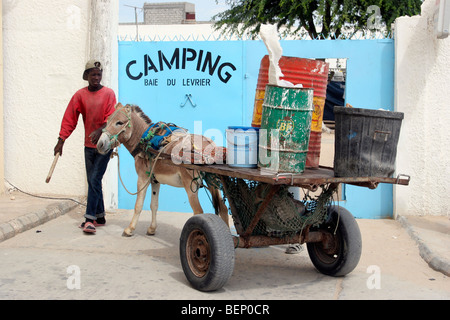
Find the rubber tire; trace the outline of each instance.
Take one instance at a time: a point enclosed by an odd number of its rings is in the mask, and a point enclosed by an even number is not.
[[[307,243],[307,247],[308,253],[313,264],[318,271],[326,275],[335,276],[343,276],[351,272],[358,264],[361,256],[362,246],[362,241],[359,227],[353,215],[347,209],[337,206],[330,206],[328,209],[328,219],[321,225],[317,228],[311,228],[311,232],[318,229],[333,233],[336,229],[335,239],[337,246],[334,256],[324,251],[322,243]]]
[[[181,233],[180,240],[180,257],[182,268],[187,279],[195,289],[202,291],[214,291],[223,287],[232,275],[234,269],[235,255],[234,242],[230,231],[228,227],[220,217],[214,214],[200,214],[192,217],[186,222]],[[199,276],[191,268],[189,261],[188,243],[190,235],[196,233],[202,234],[206,240],[209,251],[209,265],[204,275]]]

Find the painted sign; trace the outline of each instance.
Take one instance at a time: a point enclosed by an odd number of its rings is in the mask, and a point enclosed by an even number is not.
[[[236,68],[234,64],[223,60],[221,56],[209,51],[204,52],[202,49],[197,50],[193,48],[181,48],[177,47],[168,55],[161,50],[158,51],[152,55],[147,53],[140,57],[139,62],[135,59],[130,61],[126,64],[125,71],[128,78],[132,80],[139,80],[143,79],[144,86],[152,86],[165,85],[159,82],[158,73],[168,70],[190,69],[195,68],[196,71],[209,74],[209,76],[216,76],[221,82],[226,83],[230,80]],[[174,78],[168,78],[165,84],[168,86],[176,86],[178,81],[183,86],[211,86],[211,78],[184,78],[180,79]]]
[[[213,128],[225,131],[226,126],[234,124],[240,125],[242,120],[242,60],[234,51],[241,51],[242,43],[236,42],[232,45],[225,42],[120,42],[119,63],[119,98],[121,102],[139,105],[152,120],[171,122],[191,130],[195,121],[202,121],[203,129],[207,130]]]
[[[226,146],[225,131],[229,125],[242,125],[243,117],[243,67],[242,57],[235,52],[242,52],[242,42],[119,42],[119,101],[123,104],[137,104],[153,122],[161,121],[175,124],[188,130],[192,133],[205,135],[211,138],[220,146]],[[160,210],[183,211],[190,210],[186,194],[183,189],[163,186],[160,195]],[[134,161],[125,148],[118,151],[121,158],[120,169],[128,190],[136,189],[137,176],[134,172]],[[135,196],[129,195],[119,184],[119,207],[134,207]],[[200,202],[206,205],[205,211],[210,211],[210,201],[206,197]],[[202,191],[201,197],[206,196]]]

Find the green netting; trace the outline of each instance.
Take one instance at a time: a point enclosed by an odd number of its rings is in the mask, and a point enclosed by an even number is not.
[[[279,190],[268,204],[263,213],[258,223],[254,229],[251,235],[263,235],[284,237],[295,234],[302,231],[307,225],[319,225],[324,221],[327,215],[327,208],[331,203],[335,189],[328,186],[323,187],[322,192],[315,198],[307,196],[301,201],[294,199],[292,193],[289,192],[288,186],[282,185]],[[226,183],[227,197],[234,205],[237,217],[233,215],[233,219],[242,226],[243,230],[247,229],[256,213],[259,208],[268,194],[271,186],[267,184],[235,178],[225,177],[224,182]]]

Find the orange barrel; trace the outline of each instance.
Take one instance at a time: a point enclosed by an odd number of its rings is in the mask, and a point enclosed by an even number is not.
[[[283,56],[279,59],[279,66],[284,76],[280,79],[288,81],[294,84],[302,84],[304,88],[314,88],[314,97],[313,99],[314,109],[312,117],[310,141],[306,163],[306,168],[318,168],[320,157],[321,135],[323,117],[326,94],[329,66],[325,61]],[[255,96],[252,124],[253,127],[261,127],[262,106],[265,92],[265,88],[268,83],[269,60],[269,56],[265,55],[261,61]]]
[[[313,131],[310,132],[310,137],[309,141],[308,150],[306,157],[306,167],[309,168],[318,168],[319,166],[320,157],[321,145],[321,132]]]

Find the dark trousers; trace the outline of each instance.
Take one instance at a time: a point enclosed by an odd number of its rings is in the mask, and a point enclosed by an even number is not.
[[[88,185],[87,205],[86,209],[85,218],[94,220],[105,216],[105,212],[104,205],[102,187],[102,179],[107,167],[110,157],[111,151],[105,155],[99,153],[96,148],[91,148],[85,147],[85,163]]]

